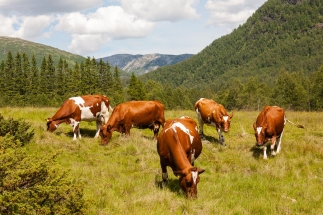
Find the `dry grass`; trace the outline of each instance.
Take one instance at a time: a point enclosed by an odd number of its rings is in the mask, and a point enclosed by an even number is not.
[[[131,129],[131,137],[127,138],[115,132],[112,139],[108,146],[99,146],[99,139],[93,139],[95,132],[95,124],[83,122],[81,126],[82,140],[72,141],[71,127],[64,125],[60,126],[54,133],[46,133],[45,128],[45,119],[53,115],[56,108],[1,108],[0,112],[6,117],[22,118],[31,123],[36,133],[33,143],[28,145],[28,149],[35,154],[44,153],[48,151],[61,151],[58,162],[65,168],[69,170],[70,174],[84,183],[84,195],[87,214],[98,214],[102,215],[111,214],[322,214],[323,210],[322,190],[323,186],[323,125],[322,121],[323,113],[287,112],[287,117],[293,122],[304,125],[306,129],[300,129],[290,124],[286,125],[280,154],[267,160],[262,160],[262,151],[254,148],[255,140],[252,125],[259,112],[235,112],[232,120],[231,131],[224,135],[226,140],[227,148],[220,146],[216,132],[212,127],[205,127],[205,131],[208,141],[203,142],[203,150],[201,156],[196,160],[195,165],[206,170],[201,176],[201,180],[198,186],[198,198],[194,200],[187,200],[181,191],[177,179],[169,169],[169,182],[166,188],[160,189],[161,173],[156,146],[152,131]],[[166,119],[187,115],[196,119],[194,111],[166,111]]]

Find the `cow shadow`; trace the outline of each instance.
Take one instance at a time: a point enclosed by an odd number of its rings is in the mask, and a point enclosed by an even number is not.
[[[95,134],[96,134],[96,130],[84,128],[83,127],[80,131],[82,137],[87,137],[94,138]],[[66,135],[71,137],[72,139],[74,136],[74,135],[73,131],[71,131],[66,134]]]
[[[160,175],[155,175],[155,185],[160,189],[167,189],[176,194],[177,195],[182,195],[182,191],[180,185],[179,186],[179,181],[178,177],[177,179],[172,178],[168,178],[166,183],[164,186],[161,178],[160,180]]]
[[[206,143],[215,144],[220,144],[219,140],[212,136],[205,135],[203,136],[199,136],[201,137],[201,141]]]
[[[263,149],[254,145],[254,146],[250,148],[250,150],[253,154],[252,155],[255,159],[259,159],[263,157]],[[272,157],[271,152],[270,146],[269,148],[268,146],[266,151],[268,158]],[[276,147],[276,145],[274,150],[276,151],[277,150]]]

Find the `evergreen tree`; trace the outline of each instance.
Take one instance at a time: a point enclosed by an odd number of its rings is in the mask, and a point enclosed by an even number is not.
[[[30,85],[31,73],[30,62],[27,54],[23,52],[22,59],[23,57],[22,62],[23,75],[22,84],[24,93],[23,94],[23,98],[25,102],[24,106],[29,104],[29,100],[28,100],[30,92]]]
[[[56,95],[61,98],[65,96],[66,86],[67,86],[67,82],[65,81],[67,76],[67,73],[65,73],[65,69],[63,60],[60,57],[57,67],[57,78],[56,91]]]
[[[136,78],[136,77],[132,71],[132,74],[130,80],[129,86],[127,92],[130,100],[145,100],[146,97],[145,92],[143,88],[142,82]]]
[[[37,98],[40,93],[40,87],[39,89],[40,81],[39,72],[36,59],[34,55],[32,56],[31,69],[31,77],[29,85],[30,93],[29,100],[31,105],[37,105],[38,103],[38,98]]]
[[[3,93],[6,103],[5,105],[11,105],[11,102],[16,94],[15,83],[15,66],[14,62],[13,57],[10,51],[9,51],[7,55],[6,64],[5,62],[4,79],[4,86],[1,90],[5,91]]]
[[[55,98],[57,89],[57,85],[56,70],[54,64],[54,62],[52,58],[51,54],[49,54],[47,59],[46,74],[46,81],[47,89],[46,94],[51,98]]]
[[[123,89],[122,83],[121,82],[120,75],[119,71],[117,67],[115,67],[114,72],[114,80],[113,95],[112,104],[113,102],[115,107],[116,105],[124,102]]]
[[[17,105],[19,106],[23,106],[24,102],[25,88],[24,81],[25,79],[24,74],[22,68],[22,63],[21,56],[19,52],[17,52],[15,63],[15,80],[14,85],[15,93],[15,97],[12,98],[12,100],[16,100]]]

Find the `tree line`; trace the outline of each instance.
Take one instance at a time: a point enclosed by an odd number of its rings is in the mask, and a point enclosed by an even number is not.
[[[83,62],[77,63],[71,68],[65,60],[60,59],[58,63],[53,62],[51,55],[45,56],[39,66],[33,55],[30,59],[27,54],[17,52],[14,57],[9,50],[6,60],[0,63],[0,106],[14,106],[19,107],[30,106],[41,107],[60,106],[64,100],[70,97],[91,94],[102,94],[110,98],[112,106],[131,100],[159,100],[164,104],[166,109],[192,109],[195,102],[201,97],[210,98],[223,105],[230,110],[260,110],[266,105],[277,105],[287,109],[302,111],[321,111],[323,107],[323,66],[309,75],[302,72],[290,72],[284,69],[278,72],[277,78],[269,83],[256,77],[250,76],[244,79],[232,77],[225,84],[211,85],[202,88],[197,85],[189,87],[174,87],[170,84],[165,84],[152,80],[143,81],[132,73],[130,77],[120,77],[120,70],[116,67],[112,67],[106,62],[89,57]]]

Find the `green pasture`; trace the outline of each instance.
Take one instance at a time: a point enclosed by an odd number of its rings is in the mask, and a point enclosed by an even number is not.
[[[269,156],[267,160],[262,159],[262,150],[254,148],[255,139],[252,125],[259,112],[235,112],[232,119],[230,132],[224,134],[227,147],[222,147],[218,142],[218,136],[214,128],[205,126],[205,132],[208,141],[203,141],[203,149],[201,155],[195,162],[195,166],[205,169],[198,185],[198,199],[188,200],[182,192],[178,184],[178,180],[169,168],[169,180],[167,185],[164,189],[160,188],[161,178],[161,171],[156,146],[156,141],[153,141],[153,132],[148,129],[144,130],[132,129],[130,138],[115,132],[109,145],[101,146],[99,139],[94,139],[95,129],[95,123],[81,122],[81,128],[82,140],[73,141],[72,127],[63,124],[53,133],[46,132],[46,119],[54,114],[57,108],[0,108],[0,113],[5,117],[22,118],[31,124],[35,132],[35,136],[32,142],[26,146],[29,152],[36,156],[53,151],[61,152],[57,160],[62,167],[68,169],[70,174],[84,185],[84,199],[86,203],[86,214],[100,215],[117,214],[222,214],[323,214],[323,113],[317,112],[294,112],[286,111],[287,118],[295,123],[304,125],[305,129],[301,129],[287,123],[285,127],[281,151],[276,157]],[[194,110],[186,111],[165,111],[166,119],[179,117],[185,115],[197,119]]]

